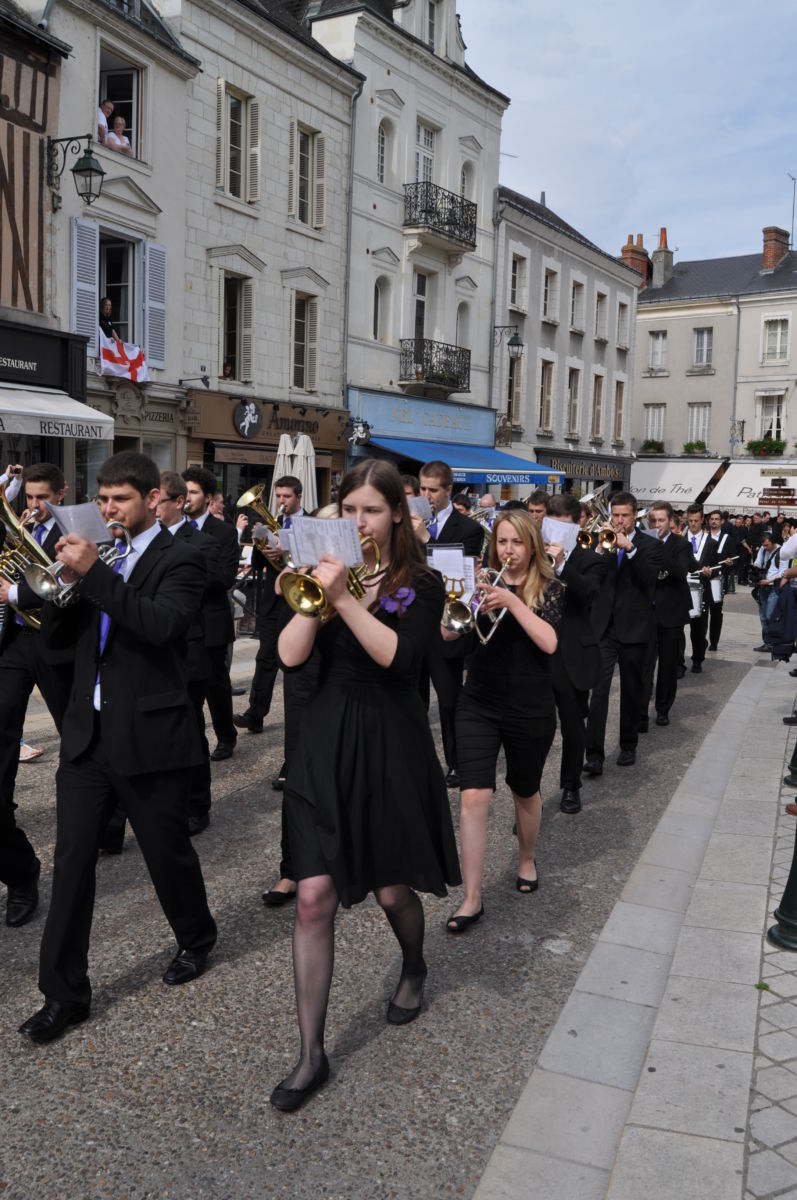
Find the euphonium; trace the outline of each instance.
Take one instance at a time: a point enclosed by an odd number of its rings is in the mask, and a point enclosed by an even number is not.
[[[63,608],[79,598],[79,579],[69,585],[61,586],[59,579],[62,572],[68,568],[65,563],[58,561],[46,567],[36,564],[29,566],[24,573],[25,581],[34,593],[44,601],[52,601],[56,607]],[[127,557],[132,549],[132,539],[126,527],[117,521],[111,521],[106,523],[109,531],[114,530],[120,531],[117,537],[125,543],[124,549],[120,550],[115,541],[98,546],[98,558],[108,566],[114,567],[117,562]]]
[[[236,507],[240,509],[247,508],[253,509],[272,534],[278,534],[280,528],[278,518],[283,512],[283,505],[280,506],[277,518],[272,514],[263,500],[264,484],[257,484],[240,496],[236,502]],[[273,561],[264,555],[268,565],[278,572],[286,565],[291,564],[284,556],[282,563],[278,561]]]
[[[17,517],[5,497],[5,485],[0,485],[0,518],[6,526],[6,538],[0,557],[0,574],[12,584],[17,584],[23,580],[28,569],[34,566],[43,569],[52,565],[50,559],[36,540],[25,527],[26,522]],[[38,630],[41,624],[39,609],[21,610],[14,605],[10,605],[31,628]],[[0,626],[3,618],[2,609],[6,606],[0,606]]]
[[[322,623],[334,614],[334,608],[329,602],[321,582],[309,572],[289,570],[282,573],[280,580],[280,590],[289,607],[296,613],[304,616],[318,618]],[[348,569],[346,585],[349,592],[355,599],[360,600],[365,594],[364,581],[378,573],[381,568],[381,557],[379,549],[374,537],[361,538],[361,547],[372,546],[375,558],[374,569],[370,570],[365,562]]]

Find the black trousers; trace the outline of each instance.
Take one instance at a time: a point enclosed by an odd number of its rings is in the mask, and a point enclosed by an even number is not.
[[[289,764],[296,751],[299,737],[302,716],[304,709],[317,690],[320,667],[320,655],[315,648],[309,659],[299,668],[285,671],[283,676],[284,692],[284,757],[285,765]],[[281,824],[281,851],[280,878],[294,879],[286,817],[284,793],[283,793]]]
[[[19,627],[15,622],[7,631],[0,659],[0,881],[13,888],[29,880],[38,868],[39,861],[25,833],[16,823],[14,797],[20,746],[29,699],[34,687],[38,686],[59,732],[71,685],[72,664],[54,667],[45,663],[41,658],[39,634],[27,627]]]
[[[560,785],[563,789],[578,790],[581,785],[581,776],[586,746],[586,720],[588,711],[589,693],[575,688],[569,678],[559,652],[551,656],[551,670],[553,690],[561,727],[562,747],[560,770]]]
[[[227,661],[228,645],[205,647],[210,664],[211,673],[205,685],[205,694],[211,716],[211,720],[218,742],[233,745],[237,739],[237,731],[233,721],[233,707],[231,683]]]
[[[419,689],[425,705],[428,711],[430,700],[430,680],[434,686],[438,702],[444,755],[448,768],[456,769],[458,761],[456,747],[455,718],[458,699],[462,686],[464,671],[464,661],[460,658],[447,658],[443,656],[442,649],[435,646],[427,655],[422,664],[419,679]]]
[[[620,677],[620,747],[624,750],[635,750],[638,740],[638,727],[644,716],[645,671],[648,643],[625,644],[620,642],[613,624],[600,642],[603,671],[600,681],[592,691],[588,714],[586,736],[586,757],[596,757],[602,760],[605,756],[605,732],[609,703],[609,697],[615,665],[619,663]]]
[[[646,663],[645,696],[643,719],[645,719],[653,692],[653,680],[657,661],[659,666],[656,678],[655,707],[657,714],[668,715],[676,697],[677,689],[677,670],[681,660],[681,647],[683,632],[682,627],[668,628],[657,626],[655,641],[651,642]]]
[[[275,684],[279,668],[277,653],[277,641],[281,626],[280,611],[278,606],[266,616],[258,616],[256,630],[259,640],[259,646],[255,661],[255,669],[250,690],[247,716],[260,721],[269,713]]]
[[[708,604],[708,635],[709,645],[717,647],[721,633],[723,621],[723,604],[720,600],[719,602],[713,602]]]
[[[707,644],[708,614],[705,606],[697,618],[690,618],[690,635],[693,663],[701,665],[705,658]]]
[[[180,948],[202,952],[211,949],[216,939],[216,926],[209,910],[200,864],[190,838],[187,825],[189,775],[184,769],[127,777],[119,775],[113,768],[112,748],[106,749],[98,732],[88,750],[74,763],[62,761],[56,774],[57,828],[51,901],[40,949],[39,987],[47,999],[86,1004],[92,999],[88,971],[88,954],[95,893],[95,871],[99,839],[117,802],[122,806],[132,826],[160,902]]]

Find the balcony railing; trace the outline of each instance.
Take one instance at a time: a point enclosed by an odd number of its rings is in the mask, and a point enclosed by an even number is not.
[[[466,392],[470,390],[470,349],[425,339],[401,339],[400,380],[405,383],[411,381],[453,392]]]
[[[477,205],[450,191],[429,182],[404,184],[404,227],[426,229],[458,245],[476,249]]]

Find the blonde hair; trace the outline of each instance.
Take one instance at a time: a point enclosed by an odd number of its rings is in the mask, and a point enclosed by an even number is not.
[[[530,609],[537,610],[542,607],[545,590],[549,582],[556,580],[555,572],[548,559],[539,528],[527,511],[513,509],[498,514],[493,525],[489,549],[489,566],[494,569],[500,569],[502,564],[498,557],[497,546],[498,531],[502,523],[509,522],[519,535],[530,556],[528,574],[518,590],[521,598]]]

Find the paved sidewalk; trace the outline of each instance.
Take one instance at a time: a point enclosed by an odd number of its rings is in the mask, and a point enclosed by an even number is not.
[[[795,841],[795,821],[782,808],[795,792],[780,785],[795,740],[780,718],[791,710],[797,686],[783,663],[775,666],[757,661],[731,696],[680,783],[586,963],[475,1192],[476,1200],[518,1200],[533,1193],[555,1200],[672,1200],[748,1200],[797,1194],[797,955],[768,945],[763,936],[782,895]],[[729,622],[740,635],[728,656],[749,652],[748,618],[740,615]]]

